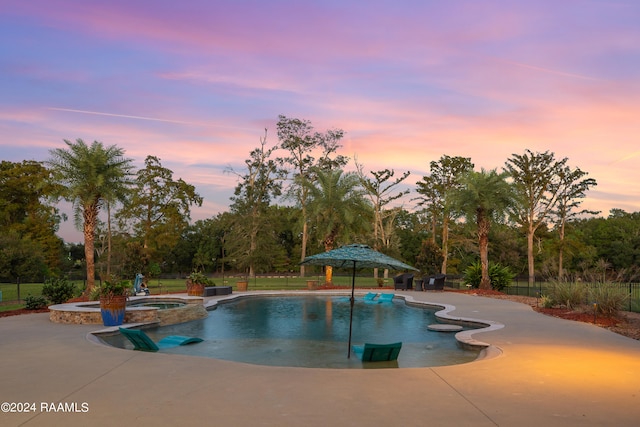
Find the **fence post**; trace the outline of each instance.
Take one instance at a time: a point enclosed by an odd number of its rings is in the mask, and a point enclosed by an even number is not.
[[[20,279],[21,278],[17,277],[17,296],[18,302],[21,300],[20,295]]]
[[[539,290],[538,291],[538,295],[542,295],[542,281],[538,281],[539,287],[538,285]]]

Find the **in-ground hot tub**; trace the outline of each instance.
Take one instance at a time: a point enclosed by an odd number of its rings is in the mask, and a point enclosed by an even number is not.
[[[203,304],[203,298],[199,297],[168,295],[166,296],[154,296],[130,297],[127,303],[124,323],[157,323],[161,325],[169,325],[207,317],[208,313]],[[49,307],[50,311],[50,320],[55,323],[80,324],[103,324],[99,303],[95,301],[53,305]]]

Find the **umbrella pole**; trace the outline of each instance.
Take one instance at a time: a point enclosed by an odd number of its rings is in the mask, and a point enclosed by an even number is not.
[[[351,350],[352,328],[352,323],[354,303],[355,278],[356,268],[356,262],[354,259],[353,263],[352,284],[352,291],[350,301],[350,322],[349,326],[348,349],[348,359],[350,358]]]

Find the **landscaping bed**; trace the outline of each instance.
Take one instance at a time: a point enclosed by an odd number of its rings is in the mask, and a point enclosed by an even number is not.
[[[537,298],[524,296],[510,295],[498,291],[490,290],[485,290],[474,289],[468,290],[452,291],[480,296],[500,299],[504,299],[529,305],[536,311],[548,315],[560,318],[594,324],[594,320],[596,325],[633,339],[640,340],[640,313],[621,311],[614,317],[608,317],[599,315],[594,318],[593,312],[577,310],[573,310],[561,307],[557,308],[546,308],[538,307],[538,303]]]

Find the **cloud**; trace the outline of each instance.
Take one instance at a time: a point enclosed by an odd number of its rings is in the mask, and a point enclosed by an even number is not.
[[[429,172],[429,163],[443,155],[470,157],[476,168],[502,168],[506,159],[527,149],[553,152],[598,179],[598,191],[586,199],[592,205],[640,210],[640,170],[638,160],[640,93],[637,6],[588,1],[558,3],[544,0],[536,2],[430,2],[373,0],[369,2],[223,1],[193,1],[183,4],[115,1],[91,2],[75,0],[9,0],[0,15],[0,47],[5,53],[0,71],[0,150],[4,160],[45,159],[50,148],[63,147],[63,139],[97,140],[124,148],[139,167],[147,155],[155,155],[179,177],[195,184],[205,198],[205,207],[194,210],[194,218],[227,207],[236,181],[223,170],[229,166],[239,170],[267,127],[269,144],[277,143],[275,124],[279,114],[310,120],[318,131],[335,128],[344,129],[343,154],[357,157],[367,170],[412,171],[411,181]]]

